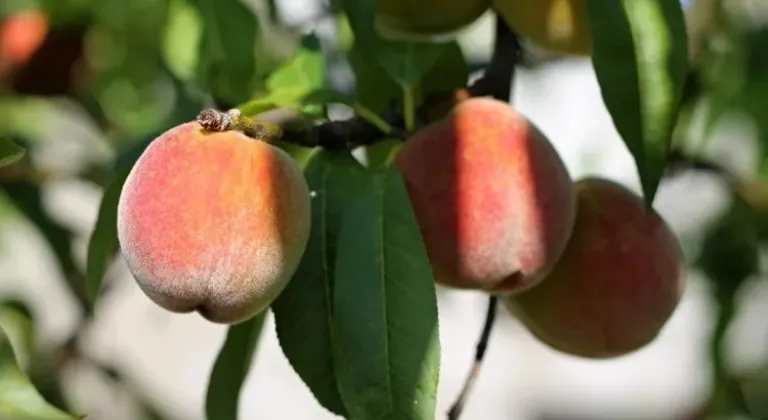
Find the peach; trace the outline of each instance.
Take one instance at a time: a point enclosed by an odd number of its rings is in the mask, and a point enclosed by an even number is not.
[[[286,153],[264,141],[252,139],[238,131],[208,132],[196,122],[189,122],[171,129],[154,140],[135,163],[123,187],[118,208],[118,229],[119,241],[127,263],[139,286],[152,301],[169,311],[181,313],[196,311],[211,322],[234,324],[248,319],[267,308],[285,287],[296,270],[308,242],[311,219],[309,189],[302,172],[296,162]]]
[[[12,14],[0,22],[0,73],[6,73],[10,67],[20,67],[27,63],[43,43],[49,31],[48,17],[41,11],[36,9],[29,9]]]
[[[590,358],[604,358],[621,356],[642,348],[655,338],[675,310],[684,291],[683,258],[679,243],[662,218],[652,208],[647,211],[643,199],[620,184],[602,178],[586,178],[575,183],[577,213],[574,231],[563,255],[550,274],[535,288],[505,300],[507,308],[540,340],[553,348],[569,354]]]
[[[521,35],[527,38],[534,44],[541,48],[554,52],[579,56],[590,56],[592,51],[592,38],[586,9],[585,0],[493,0],[492,8],[513,28]]]
[[[503,294],[518,292],[535,285],[559,258],[569,238],[574,219],[575,203],[571,179],[564,164],[556,150],[543,133],[527,118],[506,103],[490,98],[470,98],[457,104],[446,117],[420,130],[404,144],[396,159],[395,165],[403,177],[426,248],[437,283],[458,288],[491,290]]]
[[[448,39],[460,30],[474,22],[490,8],[490,0],[424,0],[420,1],[408,0],[378,0],[374,23],[377,31],[385,38],[396,40],[419,40],[424,41]]]

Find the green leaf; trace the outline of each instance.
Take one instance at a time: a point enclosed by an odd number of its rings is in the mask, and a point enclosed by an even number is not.
[[[423,95],[434,93],[444,92],[462,88],[466,86],[469,78],[469,71],[467,62],[462,50],[458,42],[454,41],[447,44],[444,51],[438,58],[436,62],[430,69],[424,78],[421,87],[421,91]]]
[[[351,419],[433,420],[435,416],[440,357],[437,304],[432,272],[421,235],[401,177],[394,168],[389,167],[373,176],[360,195],[343,214],[337,245],[333,324],[335,353],[337,378],[341,395]]]
[[[110,261],[114,255],[118,245],[117,236],[117,208],[123,185],[131,170],[134,165],[127,165],[119,170],[107,188],[105,189],[99,209],[97,220],[89,242],[88,248],[86,272],[86,294],[91,303],[95,302]]]
[[[355,36],[355,44],[360,46],[363,54],[377,61],[392,79],[402,86],[413,86],[419,83],[423,77],[427,73],[446,50],[447,43],[410,42],[385,40],[378,35],[374,28],[374,17],[378,0],[343,0],[342,6],[348,17],[350,26]]]
[[[5,332],[14,351],[17,364],[23,371],[27,371],[34,356],[36,351],[34,320],[30,308],[22,301],[15,299],[4,299],[0,304],[0,326]]]
[[[312,227],[308,245],[294,278],[272,305],[279,343],[292,366],[322,406],[335,414],[346,417],[346,412],[338,392],[335,375],[331,333],[333,313],[333,286],[336,240],[343,210],[365,184],[367,173],[348,151],[327,151],[321,150],[313,157],[305,171],[306,177],[313,195],[312,204]]]
[[[280,107],[287,107],[302,110],[304,98],[312,92],[323,87],[325,80],[325,59],[322,52],[319,39],[315,35],[311,34],[302,37],[299,48],[293,58],[274,71],[267,79],[266,86],[269,92],[267,96],[254,99],[238,107],[245,115],[251,115]]]
[[[401,96],[401,87],[376,60],[371,60],[369,55],[361,44],[355,43],[347,56],[355,74],[357,99],[361,104],[379,114],[384,113],[391,101],[396,100]],[[431,93],[444,92],[465,87],[469,77],[468,65],[457,41],[447,44],[445,52],[439,56],[437,61],[422,78],[423,82],[418,90],[420,103],[423,97]]]
[[[390,102],[400,97],[400,87],[397,83],[384,69],[376,60],[371,60],[369,52],[365,52],[363,46],[359,43],[355,43],[347,55],[352,69],[355,74],[357,99],[365,106],[379,114],[384,113],[387,109]]]
[[[250,97],[256,70],[255,49],[259,28],[255,13],[238,0],[195,0],[203,20],[203,36],[201,44],[199,75],[203,84],[214,97],[235,104],[243,102]]]
[[[733,296],[747,279],[758,272],[759,264],[759,240],[756,226],[760,216],[755,214],[754,209],[739,197],[735,195],[733,205],[729,210],[706,234],[701,252],[697,259],[696,263],[714,284],[717,295]]]
[[[387,138],[366,147],[367,167],[374,169],[382,169],[391,163],[403,144],[402,139],[392,138]]]
[[[6,166],[16,162],[22,158],[25,154],[25,149],[19,146],[13,142],[9,140],[5,139],[0,139],[0,167]]]
[[[74,420],[78,418],[59,409],[47,402],[41,395],[17,363],[13,346],[5,331],[5,326],[0,326],[0,418],[19,420]]]
[[[270,75],[266,82],[268,89],[273,92],[292,98],[301,98],[310,92],[323,86],[325,74],[325,63],[319,39],[313,34],[302,36],[301,46],[293,58]]]
[[[192,80],[199,62],[200,44],[203,33],[202,18],[195,7],[187,0],[170,0],[167,19],[164,29],[162,51],[163,57],[168,67],[176,77],[184,81]]]
[[[207,420],[236,420],[238,416],[240,393],[250,368],[262,330],[267,312],[266,310],[246,321],[229,327],[224,344],[219,352],[211,372],[207,390],[205,410]]]
[[[615,126],[635,160],[642,185],[646,203],[649,207],[653,201],[666,165],[668,151],[678,115],[688,68],[688,43],[683,10],[678,0],[587,0],[586,7],[593,39],[593,53],[592,60],[604,102],[613,120]]]

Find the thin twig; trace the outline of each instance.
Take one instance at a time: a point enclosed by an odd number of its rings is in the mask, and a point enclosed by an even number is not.
[[[495,322],[498,300],[497,296],[489,296],[488,306],[483,329],[477,344],[474,362],[457,399],[452,406],[448,413],[448,420],[458,420],[466,403],[466,401],[472,390],[475,382],[479,374],[487,348],[492,328]]]

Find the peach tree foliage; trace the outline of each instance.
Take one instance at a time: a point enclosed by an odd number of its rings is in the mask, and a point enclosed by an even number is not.
[[[117,207],[124,181],[139,156],[151,141],[169,128],[190,120],[211,100],[221,108],[236,108],[249,116],[289,107],[314,123],[274,142],[298,162],[314,195],[309,242],[294,277],[270,308],[242,323],[231,325],[211,371],[204,404],[207,419],[236,419],[241,390],[256,352],[265,316],[271,311],[281,348],[297,374],[322,407],[345,418],[433,419],[442,416],[436,406],[440,361],[438,315],[433,272],[402,177],[392,164],[403,140],[420,127],[435,95],[468,88],[470,63],[454,38],[435,42],[384,39],[375,29],[376,0],[336,0],[333,5],[347,19],[335,21],[352,39],[340,45],[325,45],[313,32],[292,38],[290,54],[268,53],[264,18],[237,0],[171,0],[162,13],[143,15],[128,5],[122,14],[96,10],[104,22],[122,18],[131,25],[103,25],[105,30],[148,41],[132,43],[125,49],[131,73],[139,82],[145,66],[160,65],[179,91],[194,90],[197,94],[177,94],[174,112],[121,151],[102,183],[104,193],[89,244],[85,271],[78,268],[70,243],[72,234],[45,211],[37,184],[0,177],[2,191],[43,234],[86,315],[90,316],[105,289],[103,281],[117,253]],[[689,64],[688,36],[681,6],[674,0],[585,0],[586,19],[592,35],[591,58],[605,104],[618,131],[635,160],[646,205],[650,207],[669,164],[675,131],[689,122],[691,105],[702,97],[713,98],[712,122],[733,107],[758,115],[768,97],[765,89],[735,89],[709,67]],[[732,298],[744,280],[757,271],[757,248],[768,228],[755,209],[766,209],[765,198],[748,193],[762,188],[734,182],[735,204],[709,234],[697,263],[714,282],[716,295],[723,308],[715,337],[719,341],[734,311]],[[87,415],[55,404],[25,367],[33,324],[31,315],[14,302],[4,302],[0,318],[0,415],[23,419],[72,419]],[[741,75],[756,88],[765,86],[759,63],[743,64],[759,50],[764,33],[749,38],[739,31],[725,33],[745,48],[737,58],[713,60],[724,73]],[[497,41],[494,57],[487,69],[483,93],[509,102],[509,83],[520,57],[503,53],[509,45]],[[0,176],[28,164],[27,142],[0,138]],[[357,82],[352,92],[338,90],[327,71],[340,55],[348,60]],[[340,104],[355,112],[354,123],[340,128],[328,116],[328,106]],[[370,163],[363,165],[350,152],[351,147],[362,147]],[[764,150],[768,150],[765,118],[759,118]],[[727,376],[721,359],[715,358],[717,376]],[[149,45],[162,60],[142,58]],[[121,128],[132,123],[106,113]],[[768,158],[762,158],[763,180],[768,178]],[[695,168],[718,171],[716,166],[692,163]],[[48,6],[52,14],[61,13],[61,6]],[[102,81],[117,74],[104,72]]]

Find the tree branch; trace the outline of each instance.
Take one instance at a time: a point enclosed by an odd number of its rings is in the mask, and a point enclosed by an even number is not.
[[[479,374],[487,348],[492,328],[495,322],[495,318],[498,304],[498,297],[491,295],[488,302],[488,307],[484,324],[483,329],[477,344],[474,362],[457,399],[451,407],[447,415],[448,420],[458,420],[464,408],[466,401],[472,390],[475,382]]]
[[[304,147],[321,147],[329,149],[353,149],[357,147],[370,145],[392,137],[404,139],[410,134],[403,129],[405,124],[403,113],[391,107],[382,120],[388,125],[395,128],[393,132],[385,133],[381,128],[381,124],[377,125],[358,114],[346,120],[328,121],[318,124],[313,124],[297,111],[281,108],[260,114],[253,120],[248,121],[249,117],[245,117],[238,123],[239,116],[235,109],[224,112],[208,109],[202,111],[197,120],[208,129],[214,131],[222,131],[230,129],[240,130],[252,137],[267,140],[278,138],[282,141]],[[523,60],[523,51],[516,35],[502,19],[497,18],[495,42],[492,58],[486,69],[484,75],[467,88],[433,94],[427,97],[417,112],[419,123],[417,129],[441,116],[455,104],[471,97],[489,96],[505,102],[509,102],[515,69]],[[282,132],[278,136],[272,129],[260,126],[261,122],[271,123],[282,128]]]

